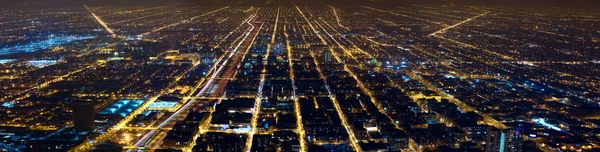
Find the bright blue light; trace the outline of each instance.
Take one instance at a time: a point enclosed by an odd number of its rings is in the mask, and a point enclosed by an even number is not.
[[[3,107],[8,108],[13,108],[16,103],[17,102],[11,101],[13,102],[6,102],[2,104]]]
[[[0,54],[0,55],[4,55],[17,53],[30,52],[34,52],[39,50],[48,49],[57,45],[65,44],[70,42],[88,39],[95,38],[92,36],[72,36],[58,37],[54,37],[52,34],[49,39],[43,41],[28,43],[30,44],[22,45],[18,44],[15,46],[1,49]]]
[[[57,60],[32,60],[27,62],[27,65],[36,67],[41,68],[57,63]]]
[[[500,143],[499,152],[504,152],[505,139],[505,135],[503,131],[501,134],[501,135]]]
[[[105,114],[113,115],[116,114],[124,117],[126,116],[140,106],[145,101],[143,100],[120,100],[115,103],[109,108],[106,109],[102,112],[100,113]]]
[[[0,59],[0,64],[4,64],[9,63],[15,61],[15,59]]]
[[[554,130],[561,131],[562,131],[562,129],[546,122],[544,119],[538,118],[537,119],[533,119],[533,121],[544,126]]]

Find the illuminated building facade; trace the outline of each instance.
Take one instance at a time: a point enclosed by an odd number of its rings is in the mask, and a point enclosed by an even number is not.
[[[490,128],[487,133],[486,148],[486,152],[522,152],[523,146],[523,140],[522,136],[518,130],[512,129],[504,129],[502,130],[491,127]]]

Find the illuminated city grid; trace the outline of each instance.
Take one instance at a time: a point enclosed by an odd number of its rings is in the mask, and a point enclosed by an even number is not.
[[[0,151],[128,151],[184,151],[271,152],[372,151],[515,152],[600,151],[600,14],[597,3],[580,0],[566,1],[503,0],[471,1],[337,0],[222,0],[202,1],[184,0],[76,1],[58,0],[54,1],[30,0],[9,2],[0,5],[0,133]]]

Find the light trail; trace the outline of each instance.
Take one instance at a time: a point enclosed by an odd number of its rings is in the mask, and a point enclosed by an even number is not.
[[[348,31],[351,29],[341,24],[341,21],[336,9],[335,8],[334,6],[327,6],[330,7],[332,9],[333,13],[336,18],[336,19],[338,26],[342,27],[343,28]]]
[[[490,13],[490,11],[487,11],[483,13],[471,18],[465,20],[456,24],[437,31],[429,35],[435,37],[453,42],[458,44],[461,45],[472,48],[479,49],[478,47],[457,41],[455,40],[435,35],[446,31],[448,31],[447,30],[458,26],[464,23],[468,22],[472,20]],[[401,14],[396,13],[379,9],[374,8],[365,6],[362,7],[377,11],[400,16],[408,17],[407,15]],[[483,50],[496,55],[505,59],[509,59],[511,58],[505,55],[499,55],[498,53],[485,50]],[[412,18],[435,24],[441,24],[441,23],[423,19],[414,17]],[[481,32],[479,32],[484,34],[484,35],[506,39],[506,38],[501,37],[497,36],[493,36],[490,34]],[[387,21],[380,19],[378,19],[383,21],[384,22],[389,22],[391,21]],[[480,31],[476,31],[474,32],[478,32]],[[510,41],[514,41],[516,40],[512,40]]]
[[[220,42],[216,44],[216,48],[221,48],[221,46],[225,41],[225,40],[229,37],[234,33],[233,31],[235,31],[241,27],[245,22],[242,22],[239,26],[238,24],[238,28],[237,26],[236,29],[235,29],[231,32],[229,32],[223,39],[219,41]],[[234,42],[240,39],[241,37],[242,36],[238,37],[232,42]],[[232,46],[229,47],[232,48]]]
[[[508,55],[503,54],[485,49],[474,46],[470,44],[465,43],[452,39],[437,35],[433,35],[433,37],[448,41],[457,44],[461,46],[470,48],[485,52],[491,55],[501,58],[510,62],[514,62],[514,58]],[[555,73],[559,75],[563,75],[570,76],[573,78],[577,79],[581,82],[586,82],[587,80],[583,78],[575,76],[569,73],[559,71],[548,68],[541,66],[536,66],[547,71]],[[514,73],[514,72],[505,68],[474,58],[471,58],[486,64],[487,65],[501,69],[510,73]],[[558,83],[566,85],[574,85],[572,84],[571,84],[559,81],[546,79],[547,78],[540,78],[538,77],[537,79],[545,80],[546,81]],[[570,94],[576,96],[580,98],[585,99],[585,98],[579,95],[575,94],[571,94],[569,91],[565,93]],[[547,85],[547,84],[535,79],[529,79],[537,82]],[[514,65],[510,64],[510,66],[516,67],[519,65]],[[591,90],[597,93],[600,92],[600,91],[595,90]],[[549,84],[548,86],[552,88]],[[582,84],[577,84],[580,85],[584,85]]]
[[[350,139],[350,143],[349,143],[357,152],[361,152],[362,150],[354,133],[354,132],[347,121],[347,118],[343,112],[342,112],[338,102],[334,96],[328,84],[327,85],[327,80],[323,73],[322,72],[318,62],[313,52],[310,52],[316,66],[316,68],[320,76],[324,83],[329,94],[329,96],[332,101],[337,113],[341,120],[342,124],[342,125],[346,130],[348,134]],[[319,35],[312,25],[306,17],[298,7],[296,6],[297,10],[299,11],[301,15],[307,22],[315,34]],[[332,53],[340,63],[343,63],[335,53]],[[321,36],[317,36],[322,40],[320,41],[325,42],[325,41]],[[346,67],[345,63],[344,66]]]
[[[189,21],[194,20],[201,17],[226,9],[230,7],[231,6],[226,6],[219,9],[196,16],[193,17],[189,19],[182,20],[178,22],[174,23],[164,26],[160,27],[148,32],[137,35],[137,37],[143,37],[149,34],[160,31],[167,28],[175,26],[186,23]]]
[[[261,30],[264,25],[264,23],[262,23],[256,32],[256,33],[246,48],[245,52],[241,56],[242,60],[236,60],[241,62],[238,63],[235,69],[236,70],[240,68],[243,62],[240,61],[246,61],[245,60],[247,54],[250,50],[254,44],[257,37],[260,33]],[[260,112],[260,100],[257,101],[259,102],[255,102],[255,108],[258,110],[253,111],[253,115],[252,119],[257,121],[258,115]],[[248,136],[247,141],[251,141],[251,134],[252,136],[255,132],[256,128],[256,123],[250,125],[255,125],[253,126],[253,130],[247,133]],[[242,133],[235,132],[233,131],[229,130],[227,131],[223,131],[222,132],[232,134],[244,134]],[[251,146],[252,142],[248,143],[246,143],[247,149],[246,151],[250,151]],[[218,83],[221,87],[225,87],[228,81],[223,81],[226,83],[220,84],[222,83]],[[237,73],[237,71],[230,77],[236,77]],[[264,81],[262,81],[260,86],[264,86]],[[245,42],[245,39],[241,41],[241,43]],[[262,8],[260,8],[256,10],[257,13],[260,9]],[[221,131],[212,131],[215,132],[221,132]],[[262,93],[259,95],[262,96]],[[231,70],[233,69],[229,69],[227,70]],[[255,26],[250,25],[253,27]],[[220,103],[220,102],[221,101],[217,102]],[[224,93],[223,96],[225,95]]]
[[[108,27],[106,23],[99,17],[86,5],[83,6],[92,14],[92,15],[99,24],[104,27],[107,32],[114,38],[117,38],[117,36],[112,29]]]
[[[429,82],[425,80],[420,76],[416,75],[413,73],[407,73],[407,75],[413,79],[417,80],[430,90],[434,91],[435,92],[443,97],[453,103],[461,109],[468,112],[472,111],[478,114],[483,117],[484,117],[484,123],[488,125],[493,126],[500,129],[509,128],[500,121],[496,120],[491,116],[485,113],[479,111],[463,102],[444,92],[439,89]]]
[[[297,127],[295,131],[299,136],[299,141],[301,152],[305,152],[307,151],[306,146],[306,142],[305,138],[306,138],[305,132],[302,121],[300,102],[296,94],[297,87],[295,84],[294,70],[293,66],[292,53],[292,49],[290,45],[288,33],[287,35],[287,27],[286,29],[287,24],[284,24],[284,34],[286,41],[287,56],[289,67],[289,76],[291,81],[292,89],[292,97],[294,101],[294,106],[295,114],[297,119],[296,123]]]
[[[229,60],[237,51],[241,45],[247,38],[255,28],[255,26],[250,23],[250,20],[256,16],[256,14],[253,14],[249,20],[247,20],[247,25],[248,23],[251,27],[248,31],[243,38],[231,52],[228,57],[222,64],[222,65],[226,65]],[[212,83],[217,75],[218,72],[219,74],[222,69],[223,71],[224,66],[221,66],[217,71],[216,73],[211,76],[211,78],[208,82],[208,83]],[[201,92],[203,92],[210,88],[208,85],[201,89]]]
[[[456,43],[463,46],[472,48],[482,50],[488,53],[495,55],[504,59],[511,59],[511,57],[506,55],[501,54],[487,50],[479,48],[475,46],[461,42],[451,39],[436,35],[437,34],[442,33],[452,28],[454,28],[462,24],[466,23],[475,19],[486,15],[490,13],[490,11],[486,11],[486,12],[462,21],[456,24],[447,27],[437,31],[429,35],[435,37]],[[401,16],[408,17],[407,15],[401,14],[396,13],[379,9],[374,8],[365,6],[362,7],[381,12],[383,12],[395,15]],[[418,18],[414,18],[421,20],[436,24],[440,24],[442,23],[427,20]]]
[[[306,17],[302,11],[300,10],[298,6],[296,6],[297,9],[313,31],[321,41],[324,45],[328,45],[328,44],[325,40],[317,31],[312,24]],[[331,34],[330,34],[326,31],[324,31],[334,42],[338,44],[338,46],[344,50],[345,54],[347,54],[353,59],[358,62],[360,62],[348,51],[347,50],[347,49],[341,45],[339,43],[336,39],[333,38]],[[332,54],[334,54],[336,53],[332,51]]]
[[[342,39],[346,41],[350,44],[356,49],[363,54],[368,56],[368,58],[374,58],[371,54],[365,51],[356,45],[355,43],[348,39],[344,36],[340,36]],[[321,20],[324,24],[331,29],[336,33],[339,35],[341,35],[342,34],[338,31],[326,21],[322,19]],[[322,25],[317,21],[316,22],[324,31],[325,32],[331,37],[332,37],[332,35],[328,33]]]
[[[404,17],[413,19],[421,21],[423,21],[435,24],[441,25],[443,23],[433,21],[420,18],[415,17],[402,14],[400,14],[393,12],[388,11],[375,8],[366,6],[361,6],[368,9],[377,11],[391,14]]]
[[[428,11],[423,11],[419,10],[419,12],[430,13],[428,14],[433,14],[441,16],[450,17],[458,19],[462,19],[461,20],[465,18],[465,17],[458,16],[449,14],[446,14],[435,12],[436,11],[440,11],[436,8],[434,8],[425,6],[415,5],[411,5],[413,6],[422,8],[427,9],[431,9]],[[436,10],[434,11],[432,10]]]
[[[271,48],[273,43],[274,43],[274,39],[272,39],[271,44],[270,42],[267,46],[267,51],[264,57],[263,58],[263,68],[261,74],[260,81],[257,93],[257,95],[255,98],[255,102],[254,109],[255,109],[252,114],[251,123],[251,130],[248,134],[248,137],[246,141],[246,146],[245,151],[250,152],[253,142],[253,135],[256,134],[256,130],[258,118],[261,110],[261,103],[262,99],[264,99],[263,93],[264,85],[266,80],[268,59],[269,57]],[[276,22],[273,31],[276,31],[277,27],[278,13],[277,15]],[[271,37],[275,38],[275,32],[273,32]],[[278,8],[278,12],[279,14],[279,10]]]
[[[275,43],[275,38],[277,37],[275,37],[277,29],[279,18],[280,11],[280,7],[277,8],[277,13],[274,27],[273,32],[271,38],[271,44]]]
[[[4,22],[0,22],[0,25],[6,24],[13,23],[21,22],[32,21],[36,20],[50,18],[48,17],[44,18],[32,18],[28,19],[16,20]]]
[[[461,46],[470,48],[483,51],[487,53],[491,54],[506,60],[511,60],[512,58],[513,57],[509,56],[495,52],[485,49],[480,48],[476,46],[469,44],[457,41],[453,39],[452,39],[437,35],[432,35],[432,37],[440,38],[440,39],[452,42],[457,44]]]
[[[430,15],[426,13],[415,13],[416,10],[412,10],[402,7],[396,7],[397,10],[396,11],[409,14],[412,15],[419,16],[423,16],[429,18],[440,20],[442,20],[450,22],[457,22],[457,20],[452,19],[448,18],[444,18],[439,16]],[[442,24],[446,25],[448,24],[444,23]],[[405,11],[408,10],[410,11]]]
[[[197,139],[200,135],[205,133],[210,124],[210,120],[212,120],[212,113],[215,111],[210,111],[208,117],[208,118],[205,124],[201,124],[200,128],[201,127],[199,132],[195,135],[190,143],[187,147],[183,148],[184,151],[191,151],[191,150],[195,144]],[[201,99],[206,98],[214,98],[218,100],[216,103],[220,103],[223,99],[226,99],[224,94],[222,97],[216,97],[218,98],[213,97],[209,97],[203,96],[191,98],[191,94],[184,100],[190,100],[188,99],[196,100],[197,98]],[[233,30],[234,31],[235,31],[241,27],[246,21],[251,19],[253,17],[252,16],[247,19],[248,20],[243,21],[240,25]],[[201,85],[201,83],[200,83],[190,92],[195,92]],[[214,63],[220,63],[220,61],[226,56],[224,55],[216,62]],[[217,64],[210,69],[209,72],[214,70]],[[240,36],[234,40],[234,42],[240,39],[242,37]],[[225,38],[229,37],[229,34],[230,36],[232,32],[230,32]],[[223,41],[224,40],[220,41],[223,42]]]
[[[317,31],[314,27],[306,17],[303,12],[302,12],[298,6],[295,6],[297,10],[298,10],[301,15],[305,20],[308,24],[311,29],[313,30],[316,35],[321,41],[323,44],[324,45],[328,45],[328,44],[320,34],[319,35]]]
[[[220,48],[222,43],[235,32],[232,32],[235,31],[239,29],[240,27],[246,23],[246,20],[245,20],[237,26],[233,31],[230,32],[221,40],[216,45],[217,48]],[[232,42],[234,42],[241,38],[242,37],[239,37],[237,38]]]
[[[166,128],[150,127],[122,127],[119,129],[128,130],[156,130],[154,129],[161,130],[173,130],[170,128]]]
[[[37,89],[43,88],[51,84],[52,83],[60,81],[76,73],[78,73],[88,69],[95,68],[104,64],[102,63],[92,63],[91,65],[80,68],[70,72],[63,75],[58,76],[55,78],[45,82],[37,84],[33,86],[32,87],[18,93],[17,92],[18,97],[13,100],[20,100],[29,97],[29,95],[21,95],[32,90]],[[78,58],[89,55],[94,52],[101,50],[101,48],[97,48],[95,49],[87,52],[76,56]],[[112,43],[102,48],[111,47],[112,47],[116,45],[116,43]],[[9,97],[6,97],[2,99],[4,100]],[[61,63],[66,61],[58,61],[61,62]]]
[[[124,14],[130,14],[134,13],[147,11],[150,10],[159,9],[169,7],[178,6],[176,5],[168,5],[164,6],[160,6],[147,8],[138,9],[136,10],[126,11],[121,11],[118,13],[110,14],[101,16],[104,17],[111,17]]]
[[[192,140],[187,147],[183,148],[183,151],[186,152],[191,152],[193,147],[196,145],[196,140],[197,142],[198,137],[208,131],[207,130],[207,129],[210,125],[210,123],[212,119],[212,115],[214,111],[212,110],[211,110],[208,115],[206,120],[204,124],[200,124],[200,129],[193,138]],[[221,99],[220,99],[215,102],[218,103],[219,103],[223,100]]]
[[[108,129],[106,133],[100,135],[91,140],[88,140],[81,144],[69,150],[70,151],[78,152],[81,151],[88,151],[96,145],[110,138],[118,131],[137,116],[139,114],[145,111],[146,107],[147,107],[155,101],[161,96],[169,90],[167,89],[163,89],[157,94],[149,99],[128,115],[111,128]],[[185,76],[188,73],[192,71],[200,64],[198,63],[197,63],[189,69],[177,77],[167,88],[179,81],[181,77]]]
[[[421,52],[422,53],[432,57],[441,59],[442,58],[438,56],[424,50],[418,47],[413,45],[412,47],[416,50]],[[405,90],[401,87],[390,78],[388,77],[389,82],[394,86],[404,91]],[[411,145],[411,150],[415,151],[413,147],[418,147],[414,140],[412,140],[408,143]],[[397,38],[395,38],[383,33],[380,33],[387,37],[394,40]],[[417,101],[414,97],[415,96],[409,96],[415,101]],[[416,53],[409,51],[410,54],[416,55]],[[461,107],[461,108],[466,109],[468,108]],[[452,59],[456,60],[458,59],[454,58]],[[375,43],[378,44],[380,43]],[[418,103],[420,102],[416,102]],[[398,125],[397,127],[399,127]],[[390,118],[391,120],[391,117]]]
[[[343,62],[337,53],[332,53],[337,62],[341,63],[343,66],[345,71],[349,73],[351,77],[353,77],[361,91],[362,91],[370,97],[371,101],[377,108],[380,113],[385,115],[391,122],[395,122],[393,118],[385,111],[383,107],[377,99],[372,95],[372,91],[366,87],[366,86],[358,77],[348,66],[345,62]],[[410,140],[409,143],[409,147],[412,151],[416,151],[413,147],[417,147],[415,142],[413,141],[415,140]],[[403,128],[396,123],[391,123],[398,129],[403,130]],[[339,104],[335,99],[335,97],[332,97],[333,101],[335,101],[334,104]],[[322,74],[319,67],[318,69],[320,74]],[[330,91],[328,86],[326,84],[326,86],[329,92]],[[351,130],[348,130],[349,135],[350,134]],[[318,65],[318,61],[315,61],[317,65]],[[311,51],[311,53],[312,54],[314,59],[314,55]],[[335,108],[338,109],[339,105]],[[338,42],[337,45],[341,45]],[[344,115],[340,115],[341,118]],[[346,127],[350,128],[351,127],[345,126]],[[330,46],[330,50],[332,50]],[[316,34],[316,31],[312,31],[315,32]],[[342,48],[341,46],[338,47]],[[322,25],[321,28],[323,28]],[[324,30],[326,29],[321,29]]]
[[[455,43],[463,47],[466,47],[478,50],[491,55],[507,60],[510,62],[515,62],[513,58],[510,56],[502,54],[485,49],[474,46],[473,45],[457,41],[453,39],[447,38],[437,35],[433,35],[433,37],[440,38],[440,39]],[[497,68],[510,73],[514,73],[514,71],[498,66],[489,62],[484,61],[480,59],[470,57],[471,59],[476,60],[489,66]],[[564,75],[571,76],[576,79],[580,80],[581,82],[585,82],[586,80],[580,77],[573,76],[572,74],[567,73],[559,71],[557,71],[539,66],[541,68],[547,71],[559,74],[560,75]],[[546,85],[551,88],[555,88],[545,83],[540,81],[539,79],[546,81],[558,83],[566,85],[571,85],[573,84],[566,83],[559,81],[543,78],[538,77],[537,79],[529,79],[531,80]],[[570,94],[574,96],[576,96],[582,99],[586,98],[576,94],[573,94],[570,92],[561,91],[560,89],[556,89],[564,93]],[[519,65],[508,64],[513,67],[517,67]],[[594,91],[597,92],[599,91]]]
[[[126,22],[138,20],[154,16],[157,16],[167,14],[163,12],[164,13],[160,13],[149,15],[143,16],[129,19],[118,21],[111,23],[113,25]]]
[[[358,62],[360,62],[355,56],[342,45],[332,36],[334,35],[328,34],[330,33],[325,30],[324,29],[318,22],[316,22],[318,27],[322,27],[320,28],[323,29],[323,33],[324,31],[326,35],[330,37],[333,42],[335,42],[338,46],[339,47],[344,51],[344,53],[348,55],[353,59]],[[332,53],[333,55],[333,50]],[[308,23],[308,20],[307,21]]]
[[[245,22],[250,25],[250,27],[244,38],[238,44],[234,50],[230,52],[229,56],[228,57],[225,61],[223,61],[222,65],[226,65],[229,60],[233,55],[237,53],[237,51],[241,45],[244,41],[250,34],[255,28],[256,27],[249,22],[257,15],[255,14],[254,14]],[[168,124],[170,121],[194,103],[195,103],[196,100],[191,100],[181,107],[173,114],[168,118],[157,126],[157,128],[161,128]],[[214,81],[214,78],[216,78],[224,68],[226,66],[220,66],[217,71],[213,73],[202,89],[195,95],[196,97],[200,96],[205,93]],[[154,136],[158,130],[152,130],[146,134],[141,138],[133,145],[136,147],[138,147],[145,143],[150,139],[150,137]],[[215,63],[215,67],[217,67],[219,63]],[[127,151],[131,152],[131,150]]]
[[[201,80],[195,88],[191,91],[190,90],[191,94],[188,97],[184,98],[187,101],[190,97],[191,96],[193,95],[193,91],[194,93],[203,83],[206,79],[207,78],[205,78]],[[214,69],[218,66],[216,66],[225,56],[224,54],[217,62],[216,61],[214,66],[211,66],[213,67],[209,70],[209,74],[211,72],[214,72]],[[156,100],[157,97],[152,99]],[[178,79],[180,78],[176,79],[176,80],[180,80]],[[144,109],[146,108],[142,108],[140,109]],[[148,105],[143,105],[146,106]],[[132,118],[129,120],[130,121]],[[106,137],[108,137],[107,135]]]
[[[400,25],[388,20],[385,20],[377,17],[376,19],[379,21],[386,23],[386,24],[390,24],[391,25],[400,27]]]
[[[207,33],[202,32],[198,32],[197,34],[192,35],[192,37],[181,42],[180,44],[184,45],[189,42],[201,35]],[[219,46],[223,41],[224,40],[231,35],[231,32],[229,33],[225,36],[223,40],[220,41],[217,45],[218,48],[218,44]],[[234,31],[238,29],[239,27],[245,23],[243,21],[240,25],[240,26],[236,27]],[[223,22],[221,21],[216,24],[220,24]],[[226,21],[229,17],[225,19]],[[165,13],[160,13],[163,14],[167,14]]]
[[[239,61],[239,62],[235,68],[228,68],[225,74],[230,74],[228,75],[222,75],[222,77],[230,78],[234,78],[236,77],[238,73],[237,70],[241,67],[243,62],[247,56],[247,54],[249,51],[259,33],[258,31],[261,31],[262,27],[263,27],[264,23],[262,23],[256,33],[247,46],[245,52],[241,55],[241,59],[235,60],[233,61]],[[215,85],[217,86],[211,87],[211,88],[209,92],[213,93],[216,92],[221,92],[221,94],[223,90],[229,81],[220,81],[220,82]],[[258,12],[261,8],[259,8],[254,12]],[[241,41],[244,42],[246,37]],[[220,90],[215,90],[213,89],[222,89]],[[258,14],[254,14],[255,16]],[[254,27],[253,25],[250,26]],[[220,88],[216,87],[219,86]]]
[[[455,24],[442,29],[437,31],[430,34],[429,36],[431,36],[441,33],[445,32],[450,29],[454,28],[461,25],[462,24],[466,23],[480,17],[484,16],[489,13],[489,11],[481,14],[467,19]]]
[[[341,105],[340,107],[339,102],[335,97],[333,92],[330,88],[328,84],[326,76],[323,73],[316,58],[316,57],[313,52],[310,52],[311,56],[313,59],[320,77],[322,79],[327,91],[329,95],[329,97],[333,104],[336,111],[336,112],[340,118],[342,125],[346,130],[349,136],[350,140],[350,144],[353,148],[355,150],[358,152],[362,152],[362,149],[358,143],[358,139],[357,139],[353,129],[351,128],[349,122],[348,124],[348,119],[345,115],[341,109]]]
[[[84,67],[70,72],[66,74],[59,76],[51,80],[44,82],[26,90],[19,93],[18,93],[19,95],[33,90],[36,89],[44,88],[45,87],[52,83],[60,81],[67,77],[68,77],[76,73],[89,69],[93,67],[96,67],[102,64],[98,63],[94,63],[92,64]],[[22,96],[15,99],[16,100],[20,100],[29,97],[29,94]]]

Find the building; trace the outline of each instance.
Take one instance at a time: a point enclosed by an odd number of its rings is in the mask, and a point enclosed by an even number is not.
[[[323,62],[327,63],[331,63],[332,61],[332,52],[328,50],[324,50],[326,51],[323,51]]]
[[[321,57],[320,61],[326,63],[332,62],[332,53],[327,45],[311,45],[310,51],[315,52],[313,53],[322,55],[322,59]]]
[[[181,122],[177,122],[173,127],[172,130],[168,131],[167,134],[163,140],[162,146],[166,147],[173,148],[181,148],[189,145],[192,140],[199,130],[200,124],[196,122],[191,122],[179,121]]]
[[[170,111],[172,112],[179,108],[182,104],[182,100],[180,98],[172,96],[168,96],[166,95],[158,98],[157,97],[157,101],[154,102],[147,107],[147,110],[166,111]]]
[[[214,63],[217,59],[219,57],[224,53],[221,49],[217,48],[207,47],[209,46],[206,46],[202,47],[195,48],[188,50],[184,50],[184,52],[194,53],[198,54],[202,63],[206,64],[210,64]]]
[[[384,135],[387,141],[388,145],[387,145],[390,151],[401,151],[404,149],[409,148],[409,137],[405,132],[398,130],[394,130],[392,131],[386,131]]]
[[[486,152],[522,152],[523,146],[523,140],[522,136],[518,130],[510,129],[499,130],[499,129],[492,127],[490,127],[487,133],[486,146]]]
[[[284,49],[285,45],[284,47],[283,43],[277,43],[274,48],[273,51],[274,54],[279,55],[281,54],[283,49]]]
[[[75,129],[81,131],[91,131],[95,129],[95,124],[94,126],[95,118],[95,111],[94,104],[93,102],[83,101],[75,101],[72,105],[73,122],[74,122]]]

